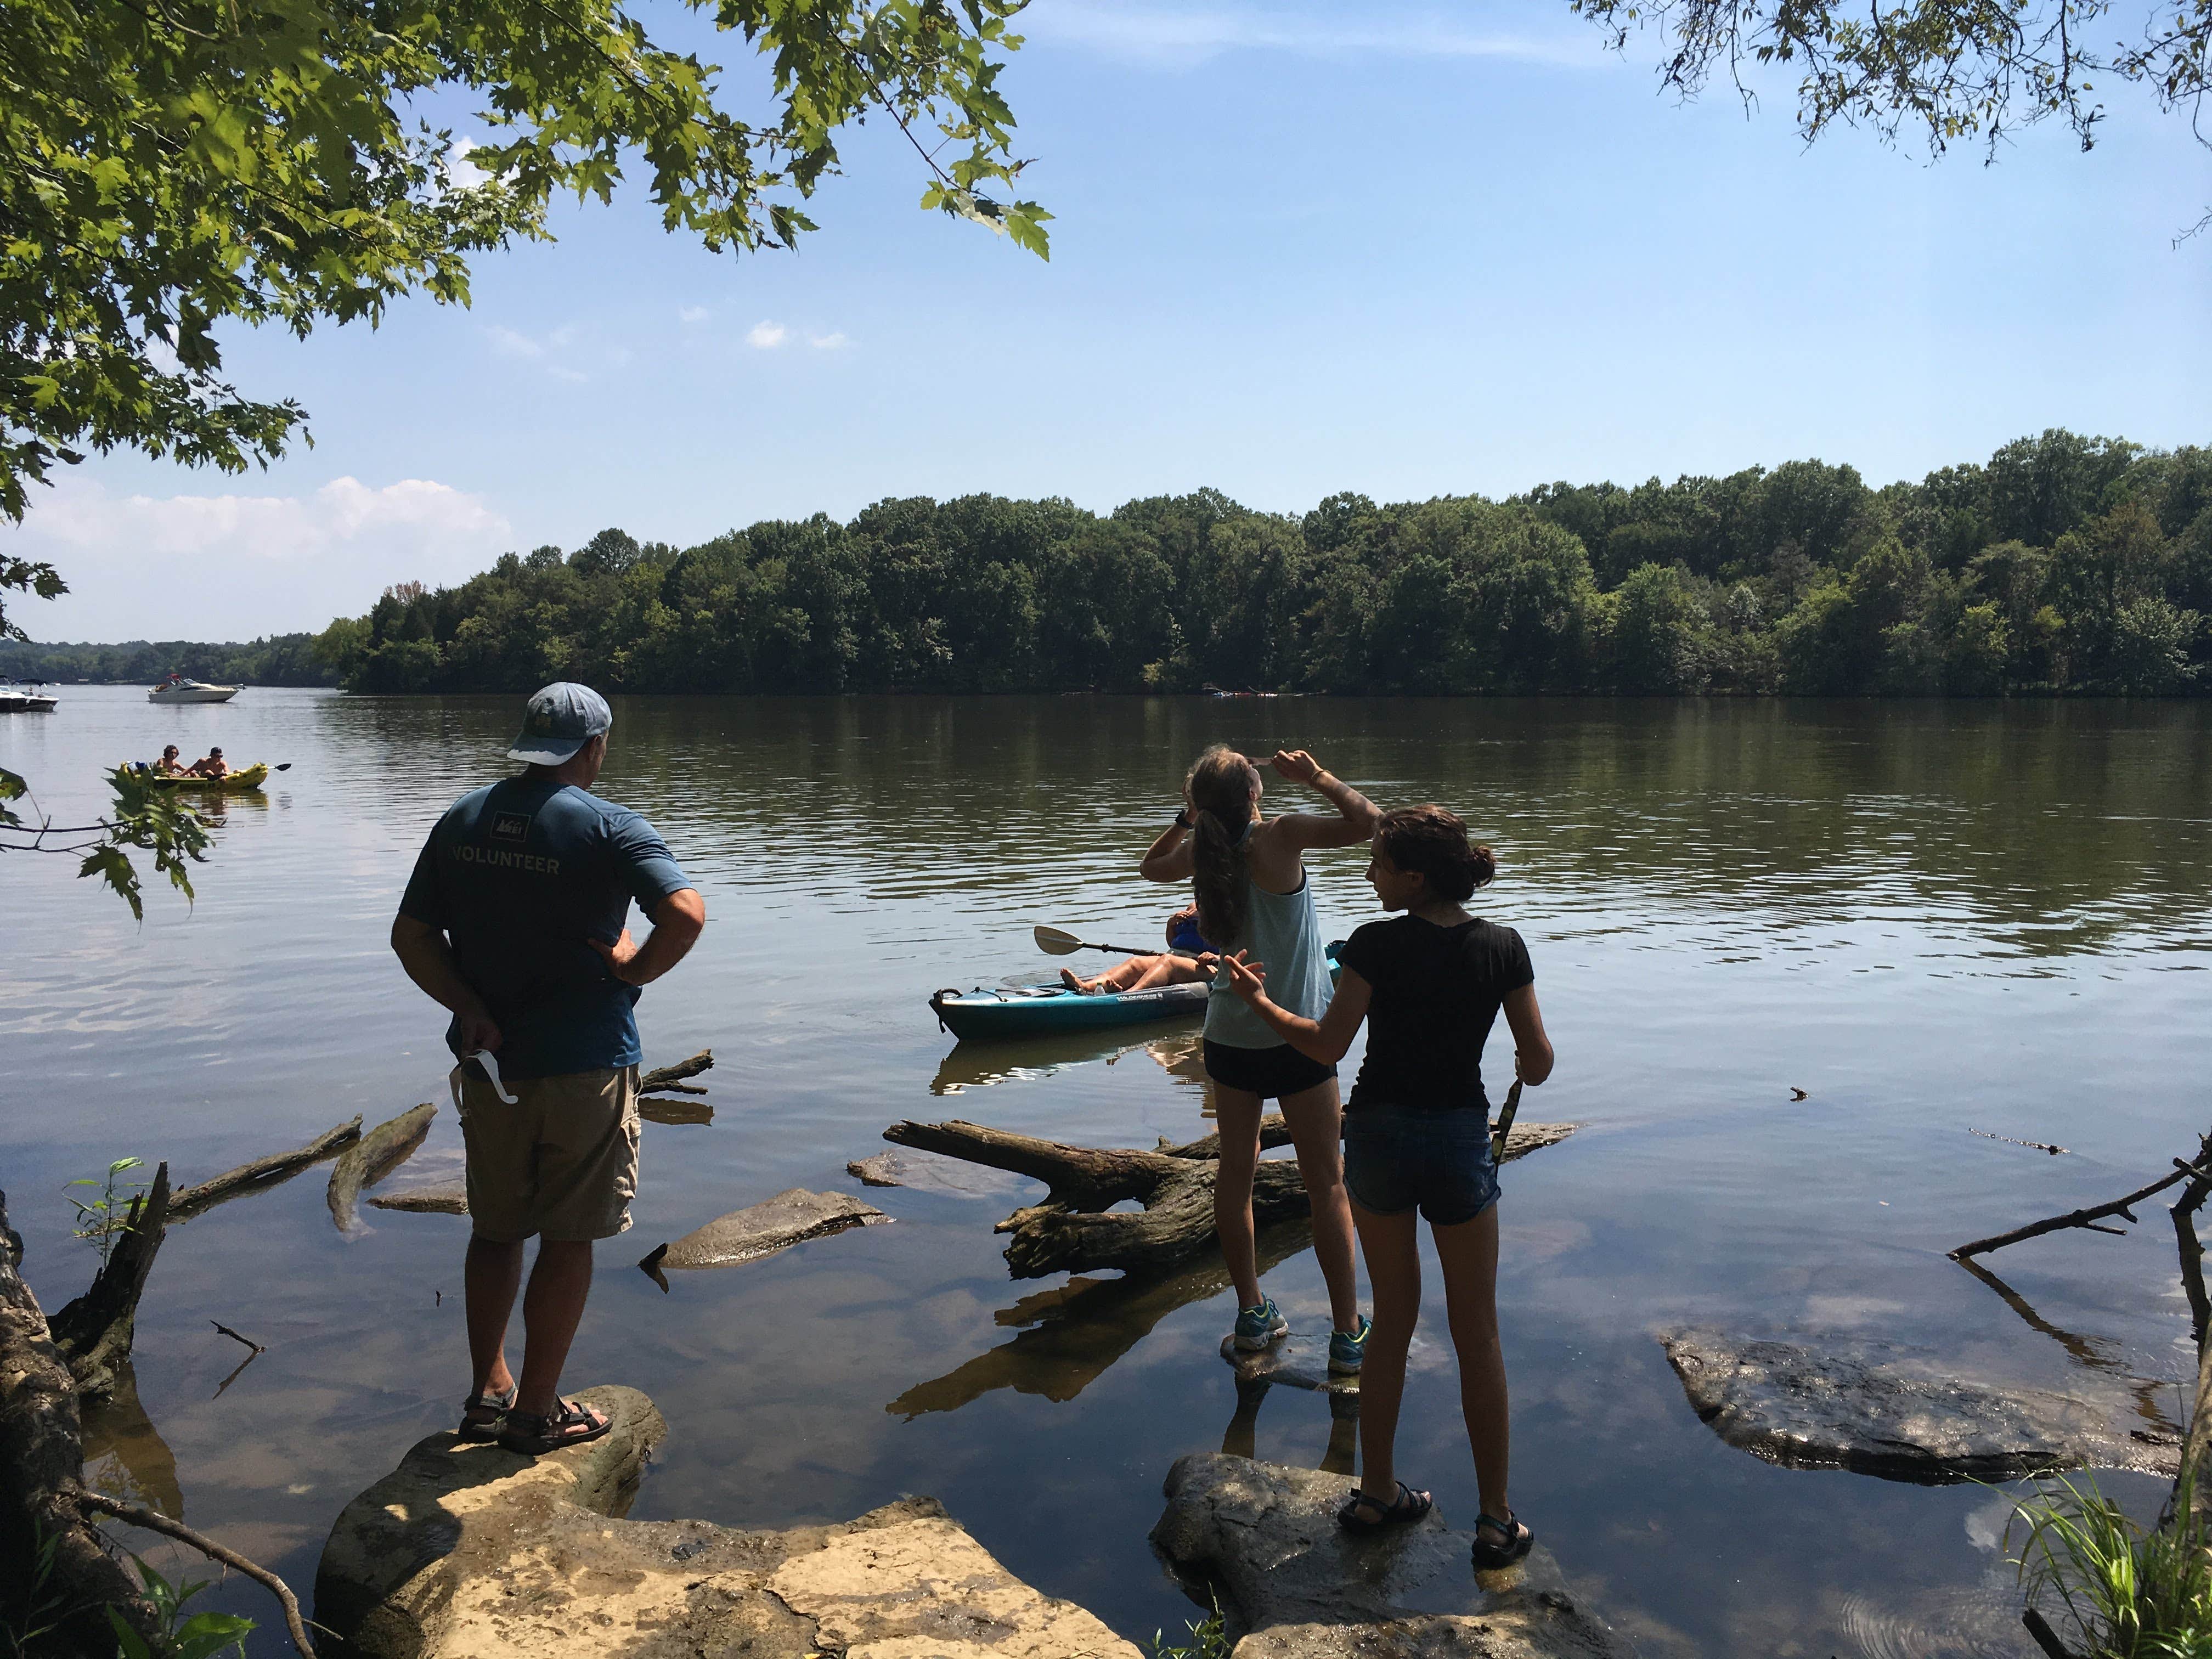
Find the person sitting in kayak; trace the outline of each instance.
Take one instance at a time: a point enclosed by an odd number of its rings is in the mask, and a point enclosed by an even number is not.
[[[211,747],[208,756],[194,763],[187,770],[188,775],[218,781],[228,776],[230,769],[224,759],[222,750],[219,747]]]
[[[1202,981],[1212,975],[1212,967],[1200,960],[1212,951],[1197,929],[1197,907],[1194,902],[1168,917],[1165,932],[1169,952],[1133,956],[1101,975],[1087,979],[1063,968],[1060,978],[1069,989],[1085,994],[1109,994]]]
[[[179,747],[173,744],[165,747],[160,757],[150,769],[158,775],[167,776],[185,775],[186,769],[180,761]]]

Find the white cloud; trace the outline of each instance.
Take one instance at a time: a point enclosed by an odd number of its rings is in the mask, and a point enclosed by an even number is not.
[[[229,640],[325,626],[334,615],[361,613],[389,583],[408,580],[451,584],[486,567],[514,542],[509,521],[478,497],[434,480],[408,479],[374,489],[347,476],[303,495],[149,495],[113,494],[95,481],[69,477],[34,496],[22,526],[0,533],[0,552],[55,562],[73,591],[58,600],[9,607],[36,638],[111,641],[137,638]]]
[[[686,325],[694,325],[708,319],[713,314],[711,307],[704,306],[687,306],[681,308],[678,313],[679,319]]]
[[[448,186],[458,189],[472,188],[485,182],[489,176],[470,161],[468,158],[479,147],[472,139],[464,137],[456,140],[446,160],[446,178]]]
[[[1379,6],[1342,11],[1230,6],[1168,8],[1093,0],[1057,0],[1057,3],[1024,14],[1024,33],[1170,68],[1194,68],[1230,51],[1260,50],[1323,58],[1348,53],[1413,58],[1504,58],[1576,66],[1595,64],[1606,58],[1595,30],[1519,32],[1470,28],[1446,14],[1403,13],[1393,17]]]
[[[547,371],[551,377],[569,383],[587,383],[590,378],[586,374],[558,365],[549,365]]]
[[[510,328],[497,325],[485,325],[484,331],[498,351],[506,356],[528,359],[538,358],[544,355],[544,347],[527,336]]]
[[[753,326],[745,336],[746,343],[757,349],[772,349],[782,344],[788,337],[789,330],[783,325],[769,320],[763,320]]]
[[[849,339],[842,331],[835,331],[824,334],[809,334],[808,343],[817,349],[842,349],[852,344]]]

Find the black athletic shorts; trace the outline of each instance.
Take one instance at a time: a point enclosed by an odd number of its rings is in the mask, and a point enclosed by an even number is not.
[[[1315,1088],[1336,1076],[1336,1068],[1308,1057],[1286,1043],[1260,1049],[1241,1048],[1206,1039],[1203,1045],[1203,1061],[1207,1076],[1219,1085],[1255,1094],[1264,1099],[1277,1099]]]

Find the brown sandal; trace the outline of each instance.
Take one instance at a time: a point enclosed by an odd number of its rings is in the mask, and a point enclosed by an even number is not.
[[[506,1414],[511,1411],[516,1397],[517,1387],[512,1383],[505,1391],[488,1391],[473,1395],[462,1402],[463,1415],[456,1437],[463,1442],[483,1443],[498,1440]],[[481,1412],[491,1413],[486,1417],[474,1417],[471,1414]]]
[[[558,1400],[553,1411],[542,1416],[508,1410],[497,1443],[505,1449],[534,1456],[601,1438],[611,1431],[611,1418],[568,1400]]]

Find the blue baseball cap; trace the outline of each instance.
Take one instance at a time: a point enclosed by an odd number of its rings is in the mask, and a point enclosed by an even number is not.
[[[573,757],[588,741],[610,731],[612,714],[605,700],[592,689],[578,683],[557,682],[542,688],[529,698],[523,727],[507,754],[510,759],[534,764],[557,765]]]

